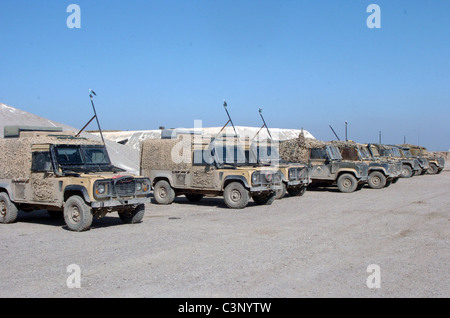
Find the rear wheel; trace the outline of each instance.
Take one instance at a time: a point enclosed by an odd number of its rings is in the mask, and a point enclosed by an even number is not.
[[[286,191],[286,185],[283,181],[281,184],[281,189],[277,190],[276,191],[276,199],[280,199],[284,197],[286,193],[287,189]]]
[[[432,163],[430,163],[428,170],[428,174],[429,174],[433,175],[438,173],[438,168],[436,164]]]
[[[386,186],[386,178],[384,174],[378,171],[373,171],[369,176],[368,183],[371,188],[376,189],[380,189]]]
[[[404,178],[409,178],[413,176],[413,172],[412,168],[408,165],[403,165],[402,172],[401,176]]]
[[[340,191],[344,193],[349,193],[353,192],[357,189],[358,185],[358,181],[357,180],[353,175],[346,173],[344,173],[339,177],[337,181],[337,185]]]
[[[225,203],[229,208],[236,209],[241,209],[246,207],[250,199],[249,191],[239,182],[233,182],[228,184],[225,189],[223,194]]]
[[[85,201],[79,196],[75,195],[68,198],[64,205],[64,218],[65,222],[69,229],[73,231],[80,232],[85,231],[89,229],[93,221],[93,216],[91,207],[85,203]]]
[[[158,204],[167,205],[171,204],[174,200],[176,195],[174,190],[167,181],[163,180],[159,180],[154,187],[154,197],[156,201]]]
[[[186,197],[188,201],[193,202],[197,202],[201,200],[204,196],[205,195],[199,194],[185,194],[185,198]]]
[[[253,199],[256,204],[261,205],[270,205],[275,201],[276,197],[276,192],[272,192],[268,194],[258,195],[252,196]]]
[[[8,194],[4,192],[0,192],[0,223],[8,224],[13,223],[17,220],[18,212],[17,206],[12,202],[11,201]]]
[[[134,224],[142,222],[145,212],[145,206],[144,204],[140,204],[135,208],[125,212],[119,213],[119,216],[121,220],[124,224]]]

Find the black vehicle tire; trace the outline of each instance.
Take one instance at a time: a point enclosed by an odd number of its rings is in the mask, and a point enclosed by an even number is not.
[[[64,205],[64,218],[65,222],[69,229],[73,231],[80,232],[88,230],[92,224],[93,220],[93,216],[91,206],[87,205],[83,198],[79,196],[75,195],[68,198]]]
[[[270,205],[275,201],[276,197],[276,192],[272,192],[268,194],[258,195],[252,196],[253,199],[256,204],[261,205]]]
[[[375,189],[381,189],[385,187],[387,181],[385,175],[381,172],[377,171],[373,171],[369,176],[368,181],[370,188]]]
[[[408,165],[403,165],[402,170],[402,172],[401,177],[406,178],[411,178],[413,176],[413,172],[412,168]]]
[[[250,199],[250,195],[248,190],[239,182],[233,182],[228,184],[225,189],[223,194],[225,203],[229,208],[236,209],[241,209],[246,207]]]
[[[124,224],[132,224],[141,223],[143,219],[145,212],[145,205],[143,204],[139,204],[136,208],[132,209],[129,211],[119,213],[119,216],[121,220]]]
[[[186,197],[188,201],[193,202],[197,202],[201,200],[202,198],[203,200],[204,195],[200,194],[185,194],[185,198]]]
[[[294,196],[303,196],[307,189],[307,187],[305,186],[299,186],[295,187],[289,188],[287,190],[289,194],[289,195]]]
[[[428,174],[433,175],[438,173],[438,168],[436,164],[432,163],[430,163],[428,170],[427,169]]]
[[[419,169],[419,170],[414,171],[413,176],[417,176],[421,175],[423,170],[420,168]]]
[[[276,191],[276,198],[277,200],[283,198],[284,198],[285,195],[287,190],[286,188],[286,184],[283,182],[281,182],[281,189],[277,190]]]
[[[10,224],[16,222],[18,215],[18,209],[16,205],[10,199],[8,194],[4,192],[0,192],[0,223],[6,224]]]
[[[350,193],[356,191],[356,190],[358,186],[358,182],[356,178],[352,175],[348,173],[344,173],[339,177],[337,181],[337,185],[340,191],[344,193]]]
[[[168,182],[164,180],[159,180],[154,187],[154,192],[153,190],[154,197],[157,203],[163,205],[167,205],[172,204],[176,196],[175,190],[172,188]]]

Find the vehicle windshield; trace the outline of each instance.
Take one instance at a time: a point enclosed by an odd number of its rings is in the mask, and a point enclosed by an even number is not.
[[[277,147],[270,145],[265,145],[263,146],[255,144],[252,144],[252,145],[249,152],[249,162],[252,163],[257,163],[261,162],[266,163],[271,163],[275,161],[279,162],[280,160],[280,156]]]
[[[413,157],[409,149],[403,149],[403,154],[407,157]]]
[[[328,155],[331,160],[342,160],[342,158],[341,154],[339,150],[336,146],[328,146],[326,147]]]
[[[246,159],[245,153],[241,145],[237,145],[215,144],[212,149],[212,153],[214,157],[216,162],[219,164],[240,165],[244,165],[248,163]]]
[[[372,157],[368,149],[369,148],[363,147],[359,147],[361,148],[358,148],[361,158],[366,159],[371,159]]]
[[[370,146],[370,151],[373,157],[380,157],[380,154],[378,150],[375,146]]]
[[[392,150],[393,156],[396,157],[402,157],[402,155],[399,149],[395,147],[391,148]]]
[[[86,171],[90,172],[95,171],[114,171],[115,169],[122,170],[113,166],[112,165],[105,147],[100,145],[58,145],[54,147],[54,153],[57,164],[64,170],[68,170],[76,172]]]

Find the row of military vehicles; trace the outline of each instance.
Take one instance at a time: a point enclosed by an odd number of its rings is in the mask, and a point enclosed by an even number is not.
[[[146,203],[151,202],[151,191],[156,204],[171,204],[177,196],[185,196],[190,202],[196,202],[207,196],[222,196],[227,207],[242,210],[251,200],[260,205],[267,205],[287,195],[302,196],[308,187],[335,186],[343,193],[354,192],[366,185],[374,189],[380,189],[395,183],[401,178],[409,178],[415,175],[440,173],[444,167],[445,161],[428,153],[425,148],[402,145],[363,144],[352,142],[310,142],[301,134],[298,139],[278,143],[270,139],[244,138],[223,135],[209,136],[193,133],[184,134],[173,131],[159,139],[144,140],[141,145],[140,176],[130,174],[112,164],[104,143],[81,137],[77,134],[64,132],[60,128],[9,126],[4,128],[4,138],[0,139],[0,223],[14,223],[17,219],[19,211],[47,210],[52,217],[63,217],[69,230],[81,232],[89,229],[94,218],[100,218],[111,212],[116,212],[124,223],[138,223],[142,221]]]

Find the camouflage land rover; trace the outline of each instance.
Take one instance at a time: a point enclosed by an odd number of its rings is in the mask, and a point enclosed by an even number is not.
[[[417,156],[413,155],[408,146],[404,145],[399,145],[397,146],[400,150],[400,151],[404,157],[417,159],[419,162],[419,169],[414,172],[414,176],[422,175],[426,174],[429,169],[429,162],[427,158],[421,156]]]
[[[293,163],[282,160],[279,153],[277,144],[272,141],[267,140],[258,142],[246,143],[246,156],[250,163],[255,163],[265,165],[271,165],[280,170],[282,180],[281,189],[276,192],[276,199],[280,199],[285,196],[286,192],[293,196],[302,196],[311,182],[309,175],[309,169],[307,165],[299,163]]]
[[[340,149],[343,160],[367,163],[369,167],[368,184],[370,188],[379,189],[389,186],[394,179],[398,178],[401,172],[401,167],[391,160],[383,160],[379,158],[374,158],[367,147],[369,146],[348,141],[350,142],[331,142]]]
[[[428,162],[428,168],[426,172],[428,174],[437,174],[441,173],[444,168],[445,164],[445,158],[441,157],[439,157],[428,152],[426,148],[418,146],[412,145],[408,145],[409,148],[412,155],[418,157],[419,160],[427,160]]]
[[[299,138],[281,142],[280,147],[281,158],[289,162],[309,163],[309,175],[311,179],[311,183],[309,187],[327,186],[336,184],[341,192],[350,193],[362,188],[368,179],[368,165],[362,162],[344,161],[340,153],[339,148],[328,143],[307,138],[300,134]]]
[[[245,208],[252,197],[256,204],[271,204],[275,199],[275,193],[281,186],[281,174],[277,168],[251,165],[245,159],[245,153],[242,146],[239,142],[219,138],[212,140],[201,136],[193,137],[189,135],[178,135],[168,139],[162,139],[144,140],[141,145],[141,174],[150,178],[155,201],[160,204],[171,204],[177,195],[185,195],[188,200],[193,202],[201,200],[205,196],[223,196],[225,204],[230,208],[237,209]]]
[[[145,210],[144,204],[150,201],[150,179],[125,174],[123,170],[112,165],[105,147],[102,143],[92,140],[76,137],[71,133],[67,133],[57,128],[29,127],[5,127],[5,138],[0,140],[0,223],[11,223],[17,220],[19,210],[26,212],[37,210],[48,210],[51,216],[64,216],[65,223],[70,230],[77,231],[84,231],[89,229],[93,221],[93,217],[101,218],[110,212],[118,212],[121,220],[125,223],[136,223],[142,220]]]
[[[376,147],[381,157],[393,158],[402,162],[402,171],[401,178],[409,178],[415,175],[420,169],[419,160],[416,158],[406,157],[400,150],[398,146],[391,145],[375,144],[371,144]]]

